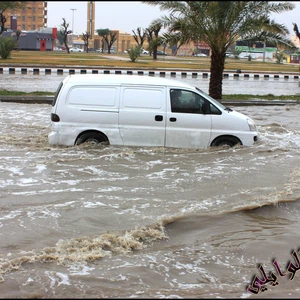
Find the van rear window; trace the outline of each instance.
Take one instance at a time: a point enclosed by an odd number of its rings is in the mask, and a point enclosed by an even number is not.
[[[70,90],[67,101],[68,105],[90,106],[99,107],[108,107],[112,108],[116,107],[117,103],[118,88],[110,86],[105,87],[85,86],[76,86]]]

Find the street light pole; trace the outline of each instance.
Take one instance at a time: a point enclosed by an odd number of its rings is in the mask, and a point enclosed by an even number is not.
[[[69,9],[72,10],[72,43],[73,45],[74,33],[74,11],[77,10],[73,8]]]

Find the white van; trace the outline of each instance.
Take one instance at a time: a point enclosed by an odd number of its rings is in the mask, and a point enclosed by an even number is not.
[[[49,145],[75,146],[86,142],[92,142],[110,145],[139,146],[149,146],[204,149],[208,147],[225,145],[231,147],[237,144],[248,146],[253,145],[258,138],[258,134],[255,123],[252,119],[225,106],[210,97],[198,88],[178,80],[142,75],[82,74],[66,76],[58,88],[52,104],[51,115],[51,123],[52,131],[48,134]]]

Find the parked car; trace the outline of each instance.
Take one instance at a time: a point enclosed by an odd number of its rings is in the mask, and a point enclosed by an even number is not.
[[[207,57],[207,55],[203,53],[199,53],[194,55],[196,57]]]
[[[62,48],[56,47],[55,48],[54,46],[53,51],[63,51]]]
[[[77,47],[73,47],[68,50],[71,52],[84,52],[84,50]]]
[[[166,55],[164,56],[168,55],[166,52],[159,50],[157,50],[157,55]]]
[[[252,59],[252,56],[249,54],[245,55],[240,55],[239,58],[241,59]],[[251,58],[249,58],[249,57],[250,57]]]
[[[141,49],[141,54],[149,55],[149,51],[145,50],[146,49]]]
[[[114,49],[111,48],[110,51],[111,55],[113,53],[116,53]],[[108,53],[108,49],[107,49],[102,52],[107,53]]]
[[[235,58],[234,54],[229,52],[225,54],[225,57],[230,58]]]

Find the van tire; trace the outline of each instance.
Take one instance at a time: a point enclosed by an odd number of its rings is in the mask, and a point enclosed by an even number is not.
[[[74,145],[79,145],[88,142],[92,142],[90,143],[97,144],[108,145],[109,143],[106,137],[101,134],[97,132],[88,132],[81,134],[77,139]]]
[[[234,147],[236,145],[242,145],[241,141],[237,138],[232,136],[222,136],[217,138],[212,142],[211,146],[216,147]]]

